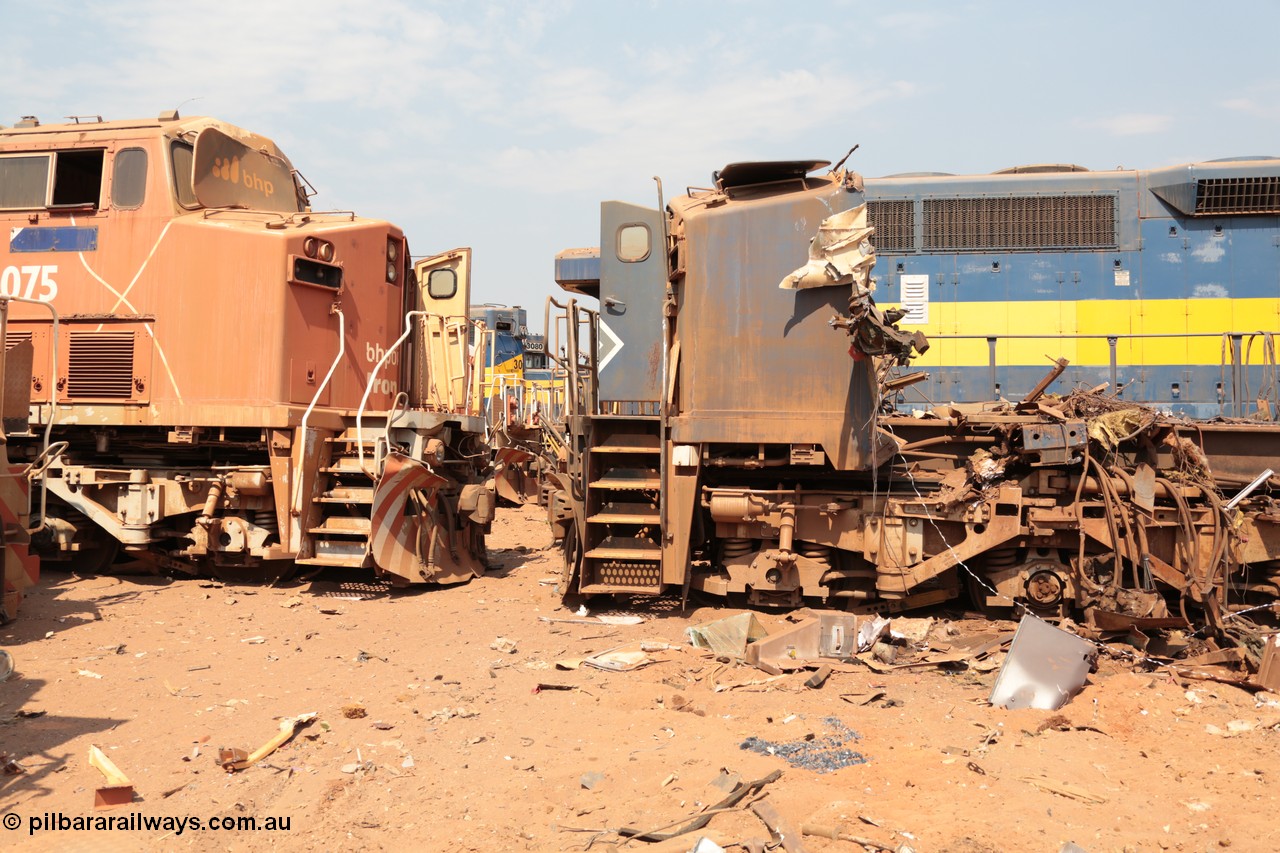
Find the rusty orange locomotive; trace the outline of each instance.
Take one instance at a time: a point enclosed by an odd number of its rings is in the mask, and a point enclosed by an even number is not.
[[[44,560],[65,560],[79,571],[96,571],[127,555],[163,570],[275,576],[297,564],[366,567],[396,584],[461,581],[483,570],[484,538],[494,506],[475,369],[467,350],[470,250],[461,248],[412,263],[403,231],[389,222],[312,209],[310,187],[272,140],[211,118],[182,118],[174,110],[149,121],[86,121],[47,125],[30,117],[0,132],[0,217],[8,236],[0,248],[0,298],[8,308],[7,348],[31,347],[29,421],[9,439],[9,457],[41,464],[31,490],[32,549]]]

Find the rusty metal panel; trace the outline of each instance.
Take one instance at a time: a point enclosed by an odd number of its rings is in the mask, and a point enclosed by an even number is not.
[[[680,442],[779,442],[821,445],[837,468],[855,470],[871,463],[870,422],[876,400],[870,361],[852,361],[847,354],[849,339],[830,328],[829,319],[848,310],[849,285],[799,290],[779,289],[778,282],[809,259],[809,244],[823,221],[834,213],[858,206],[863,197],[835,181],[823,181],[815,188],[709,205],[697,198],[679,200],[687,270],[680,288],[676,336],[682,347],[679,369],[679,417],[673,421],[673,437]]]
[[[1039,460],[1031,464],[1048,465],[1065,464],[1084,450],[1087,440],[1087,434],[1084,422],[1079,420],[1059,423],[1038,423],[1021,427],[1024,450],[1037,456]]]
[[[3,419],[3,429],[5,433],[28,431],[28,412],[31,394],[31,369],[33,353],[33,346],[29,337],[15,343],[6,350],[3,360],[3,395],[0,409]]]

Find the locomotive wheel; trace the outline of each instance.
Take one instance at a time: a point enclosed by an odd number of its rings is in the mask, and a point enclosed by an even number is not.
[[[1000,599],[1001,604],[987,604],[987,598],[989,594],[986,580],[981,580],[973,572],[960,569],[964,577],[965,585],[974,608],[987,619],[996,620],[1010,619],[1014,614],[1015,605],[1012,601],[1006,602],[1005,598]]]
[[[112,537],[102,535],[92,537],[90,541],[84,542],[79,550],[71,552],[71,556],[66,565],[71,572],[79,576],[90,577],[102,574],[110,574],[110,570],[119,552],[119,542]]]

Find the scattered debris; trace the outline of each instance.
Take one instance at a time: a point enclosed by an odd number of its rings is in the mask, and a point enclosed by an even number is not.
[[[876,617],[872,619],[863,621],[858,627],[858,643],[857,648],[859,652],[870,650],[881,637],[889,630],[890,620],[880,617]]]
[[[748,612],[724,618],[700,625],[687,627],[685,633],[693,647],[709,649],[715,655],[742,658],[746,652],[748,645],[769,636],[754,613]]]
[[[242,749],[224,747],[219,749],[218,763],[229,772],[246,769],[264,758],[289,740],[297,728],[309,724],[317,718],[315,711],[281,719],[278,733],[255,751],[246,755]]]
[[[1042,775],[1020,777],[1020,781],[1026,782],[1046,792],[1092,804],[1101,804],[1106,802],[1106,798],[1095,794],[1082,787],[1060,781],[1052,780]]]
[[[787,677],[786,673],[764,678],[755,678],[742,681],[732,682],[716,682],[712,691],[718,693],[730,690],[770,684]]]
[[[809,661],[818,657],[821,636],[819,619],[807,618],[783,630],[759,639],[747,647],[746,654],[748,662],[756,666],[762,662],[778,666],[792,663]]]
[[[102,675],[86,669],[81,669],[77,671],[77,675],[95,679],[103,679]]]
[[[839,840],[852,842],[869,848],[887,853],[893,853],[897,848],[877,842],[868,838],[844,832],[842,827],[838,826],[833,827],[821,825],[802,823],[800,829],[801,835],[826,838],[832,840]]]
[[[266,638],[262,636],[255,636],[253,637],[245,638],[241,640],[242,643],[251,644],[262,644],[266,642]]]
[[[1016,632],[1008,655],[995,682],[989,701],[994,706],[1009,709],[1031,708],[1055,710],[1061,707],[1082,688],[1096,654],[1096,648],[1088,641],[1053,626],[1041,619],[1028,614],[1023,617]]]
[[[589,771],[582,774],[579,779],[581,788],[588,790],[594,790],[605,778],[604,774],[596,771]]]
[[[832,670],[831,665],[822,665],[804,682],[806,687],[813,689],[821,688],[831,674]]]
[[[1274,693],[1280,691],[1280,633],[1272,636],[1265,642],[1260,665],[1256,678],[1257,685],[1263,689]]]
[[[353,703],[342,706],[341,711],[344,717],[348,719],[358,719],[367,717],[367,711],[364,706],[358,703]]]
[[[609,614],[600,614],[595,617],[601,623],[612,625],[631,625],[642,624],[645,620],[643,616],[631,614],[621,614],[611,613]]]
[[[824,773],[850,766],[866,763],[867,759],[859,753],[845,747],[846,743],[861,739],[858,734],[846,726],[837,717],[826,717],[822,722],[831,732],[822,738],[812,736],[789,742],[773,742],[752,736],[739,745],[741,749],[784,758],[792,766]]]
[[[0,775],[8,776],[25,774],[28,771],[14,758],[5,753],[0,753]]]
[[[618,834],[626,838],[649,842],[663,842],[704,828],[716,814],[735,810],[741,801],[758,792],[782,776],[782,771],[778,770],[758,780],[742,784],[725,798],[695,815],[683,818],[650,830],[643,831],[628,827],[618,830]],[[670,832],[662,831],[681,824],[686,824]]]
[[[656,662],[647,652],[673,648],[665,643],[657,643],[650,640],[630,643],[585,657],[562,659],[555,662],[555,668],[562,670],[575,670],[584,665],[607,671],[631,671]]]
[[[819,653],[821,657],[850,661],[857,650],[857,638],[858,634],[857,617],[852,614],[827,611],[818,612],[820,637],[819,642]]]
[[[571,685],[551,683],[540,682],[533,687],[531,693],[536,694],[545,691],[570,691],[578,689],[576,685]]]
[[[490,645],[490,649],[508,654],[515,654],[517,650],[517,646],[516,641],[508,638],[499,636]]]
[[[978,664],[1013,641],[1014,632],[984,631],[944,642],[932,641],[927,643],[929,651],[920,663],[932,665],[942,665],[963,664],[971,668],[987,670],[996,668],[994,662],[984,667]]]
[[[107,809],[131,803],[134,798],[134,789],[129,779],[97,746],[91,745],[89,749],[89,763],[103,774],[107,784],[95,790],[93,807],[97,810]]]
[[[878,640],[873,646],[871,650],[872,656],[878,661],[886,666],[890,666],[894,665],[897,659],[898,651],[898,646]]]
[[[931,618],[916,618],[896,617],[891,620],[889,627],[890,636],[895,640],[905,642],[915,647],[925,643],[934,624],[935,620]]]
[[[761,799],[751,804],[751,809],[761,820],[769,830],[772,836],[782,847],[788,853],[806,853],[807,849],[801,839],[800,833],[793,829],[789,822],[780,816],[770,802],[766,799]]]

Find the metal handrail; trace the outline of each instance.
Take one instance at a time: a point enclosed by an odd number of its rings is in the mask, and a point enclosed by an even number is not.
[[[996,349],[999,342],[1013,340],[1059,341],[1066,340],[1106,340],[1109,346],[1110,387],[1116,388],[1118,383],[1118,343],[1123,340],[1168,339],[1188,339],[1193,338],[1220,339],[1224,341],[1224,354],[1219,365],[1225,368],[1227,361],[1225,351],[1228,347],[1231,355],[1232,412],[1238,416],[1242,415],[1241,391],[1245,378],[1240,374],[1243,366],[1243,339],[1264,336],[1274,339],[1280,336],[1280,331],[1242,331],[1208,332],[1057,334],[929,334],[930,341],[985,340],[988,344],[989,359],[988,364],[992,395],[998,397],[996,375],[998,364]]]
[[[380,370],[391,357],[413,332],[413,318],[428,316],[430,312],[422,310],[411,310],[405,314],[405,331],[387,349],[383,356],[375,365],[371,372],[359,405],[356,418],[357,440],[357,456],[359,468],[373,480],[377,480],[377,475],[365,467],[364,461],[363,438],[363,414]],[[375,470],[381,460],[374,459]]]

